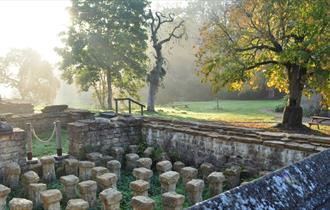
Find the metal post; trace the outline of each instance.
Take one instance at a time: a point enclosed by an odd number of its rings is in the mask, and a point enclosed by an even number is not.
[[[131,100],[128,100],[129,112],[130,115],[131,113]]]
[[[58,157],[62,156],[62,146],[61,131],[61,125],[60,121],[56,121],[55,124],[56,139],[57,151],[57,156],[60,156]]]
[[[118,115],[118,101],[119,100],[115,99],[115,106],[116,112]]]
[[[28,160],[32,160],[33,156],[32,151],[32,127],[31,123],[27,123],[26,126],[26,134],[27,150],[27,158]]]

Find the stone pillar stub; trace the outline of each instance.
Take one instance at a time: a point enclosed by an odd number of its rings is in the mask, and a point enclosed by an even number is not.
[[[122,199],[122,193],[114,189],[110,188],[101,192],[99,196],[103,206],[103,210],[120,210],[120,203]]]
[[[62,195],[60,191],[56,189],[50,189],[52,190],[48,190],[41,192],[40,196],[43,204],[44,209],[47,210],[61,210],[60,202],[62,199]]]
[[[89,206],[88,202],[82,199],[72,199],[68,201],[67,205],[66,210],[88,210]]]
[[[12,210],[32,210],[33,206],[33,202],[29,200],[21,198],[13,198],[9,203],[9,209]]]
[[[133,210],[153,210],[155,208],[155,204],[154,200],[148,197],[144,196],[134,196],[132,199],[131,203]]]
[[[156,168],[159,174],[165,173],[165,172],[173,170],[172,169],[172,163],[170,161],[166,160],[162,161],[161,161],[156,164]]]
[[[225,181],[225,177],[224,177],[223,173],[219,172],[212,172],[207,178],[209,186],[211,196],[215,196],[223,192],[223,182]]]
[[[183,209],[183,205],[185,200],[185,196],[177,193],[175,192],[168,192],[163,194],[162,195],[162,200],[163,210],[181,210]]]
[[[80,182],[78,185],[79,190],[81,198],[89,203],[90,208],[95,208],[96,206],[97,183],[96,182],[91,180],[87,180],[87,181]]]
[[[40,158],[40,161],[42,165],[42,178],[45,182],[49,183],[56,180],[55,165],[55,161],[54,157],[50,156],[45,156]]]
[[[5,209],[6,205],[6,201],[8,196],[11,191],[11,189],[5,186],[0,184],[0,209],[3,210]]]

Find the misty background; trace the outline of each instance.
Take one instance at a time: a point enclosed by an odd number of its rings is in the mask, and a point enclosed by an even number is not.
[[[209,85],[201,82],[200,78],[197,74],[197,68],[195,62],[195,55],[198,48],[199,40],[199,30],[205,22],[211,19],[217,12],[221,11],[222,6],[220,1],[168,0],[153,0],[151,5],[153,9],[167,13],[173,13],[185,21],[186,34],[184,39],[172,41],[163,50],[166,63],[167,74],[159,90],[156,102],[159,104],[167,104],[176,101],[200,101],[213,100],[218,98],[223,99],[257,99],[278,98],[282,96],[276,90],[267,88],[261,76],[259,88],[253,89],[247,86],[240,92],[229,92],[224,90],[219,93],[212,92]],[[54,74],[59,80],[60,85],[53,103],[56,104],[67,104],[73,107],[79,107],[84,108],[98,105],[97,101],[93,98],[91,91],[85,92],[81,91],[74,85],[69,85],[61,79],[61,73],[57,65],[61,59],[53,48],[62,46],[59,36],[60,32],[65,31],[70,23],[70,18],[67,9],[70,5],[70,1],[18,1],[0,1],[0,24],[3,30],[0,36],[0,56],[4,56],[11,48],[31,48],[39,53],[43,59],[51,64],[54,69]],[[19,94],[12,89],[2,85],[0,88],[0,95],[4,98],[18,98]],[[147,94],[147,86],[140,90],[141,98],[141,102],[146,102]],[[152,69],[152,61],[148,67]],[[152,52],[149,57],[152,59]]]

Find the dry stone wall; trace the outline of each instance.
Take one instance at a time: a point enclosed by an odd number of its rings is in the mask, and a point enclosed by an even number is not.
[[[330,169],[329,165],[330,161],[330,149],[307,158],[302,161],[272,173],[257,180],[226,192],[208,200],[202,202],[190,208],[192,210],[217,209],[224,209],[239,210],[244,209],[248,210],[261,209],[291,210],[306,209],[314,210],[319,209],[330,209],[330,178],[329,180]]]
[[[163,120],[151,118],[144,118],[142,133],[146,138],[148,145],[160,145],[163,150],[171,157],[179,159],[188,164],[198,166],[204,162],[208,162],[213,164],[219,168],[226,168],[233,164],[237,164],[262,170],[274,170],[294,163],[303,159],[311,154],[322,151],[330,147],[330,138],[306,135],[269,132],[260,129],[242,128],[222,124],[212,123],[190,122]]]
[[[151,118],[138,118],[121,116],[111,119],[100,118],[96,120],[83,120],[68,124],[70,141],[69,154],[76,156],[80,156],[86,153],[96,151],[109,154],[108,152],[111,147],[118,146],[126,147],[130,144],[135,144],[141,139],[145,139],[150,146],[159,146],[173,160],[180,160],[184,162],[188,165],[198,167],[205,162],[211,163],[218,168],[223,169],[227,168],[233,165],[240,165],[244,167],[248,167],[259,171],[263,170],[270,171],[292,164],[305,158],[312,154],[325,150],[330,147],[330,138],[317,136],[271,132],[267,132],[263,130],[231,126],[224,124],[199,122],[174,121]]]
[[[68,110],[63,111],[59,112],[51,112],[41,113],[27,114],[5,115],[4,117],[6,121],[14,127],[17,127],[22,129],[26,129],[26,125],[27,123],[31,123],[34,128],[37,132],[52,131],[50,130],[54,127],[53,123],[58,120],[61,121],[61,125],[64,127],[68,124],[66,123],[72,122],[83,119],[89,119],[93,118],[93,114],[91,112],[83,110],[68,109]]]
[[[95,120],[82,120],[71,123],[68,124],[69,142],[69,154],[78,157],[84,156],[86,153],[95,151],[100,152],[104,154],[109,154],[111,147],[121,146],[127,148],[131,144],[136,144],[141,138],[141,130],[142,120],[135,118],[126,116],[121,116],[111,119],[99,118]]]
[[[4,167],[8,164],[13,162],[17,163],[22,167],[24,166],[26,161],[25,158],[26,151],[25,146],[25,132],[21,129],[15,128],[13,133],[9,134],[0,134],[0,180],[2,180]]]

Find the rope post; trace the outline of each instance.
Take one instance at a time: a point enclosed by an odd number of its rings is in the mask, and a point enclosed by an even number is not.
[[[27,150],[27,158],[28,160],[32,160],[33,156],[32,151],[32,127],[31,123],[27,123],[26,126],[26,134]]]
[[[60,121],[56,121],[55,124],[56,140],[57,152],[57,156],[61,157],[62,155],[62,146],[61,131],[61,125]]]
[[[115,111],[118,115],[118,101],[119,100],[115,99]]]

